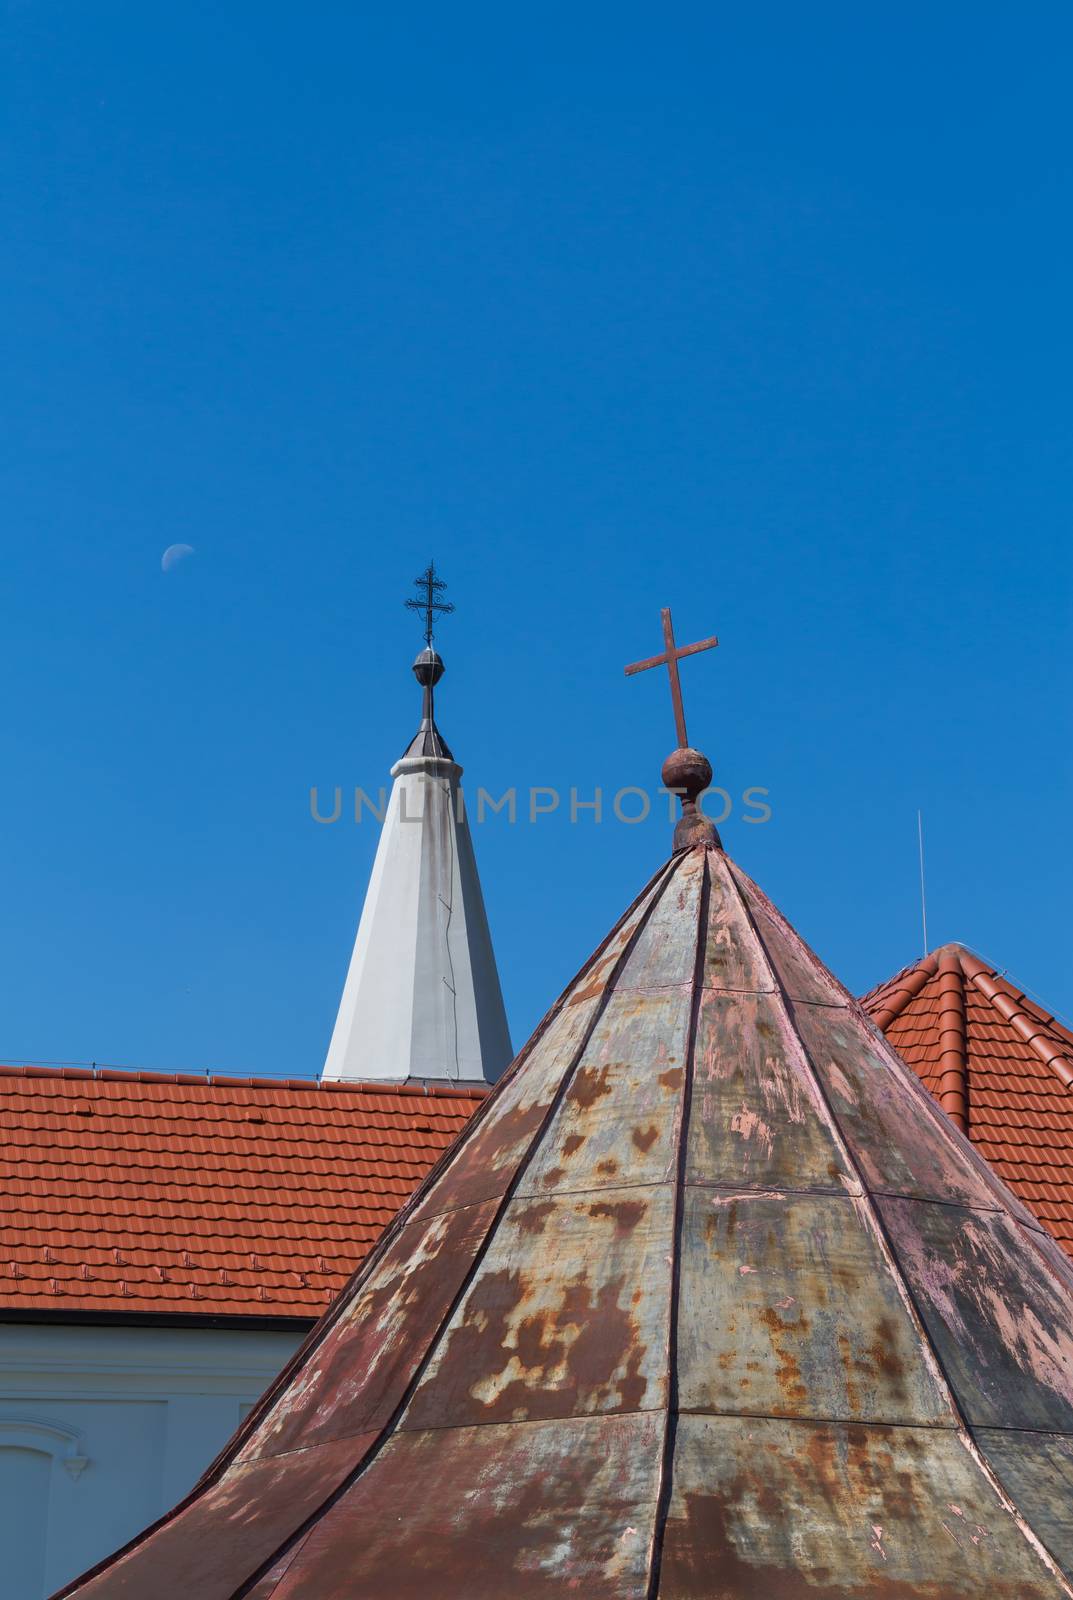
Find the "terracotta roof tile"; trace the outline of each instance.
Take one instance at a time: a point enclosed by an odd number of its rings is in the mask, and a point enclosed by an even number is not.
[[[0,1190],[6,1198],[0,1231],[0,1312],[219,1315],[314,1317],[318,1316],[485,1096],[482,1088],[326,1084],[300,1079],[286,1080],[0,1066]]]
[[[906,968],[862,998],[864,1006],[902,1056],[956,1121],[959,1091],[964,1101],[963,1131],[1065,1249],[1073,1256],[1073,1032],[979,957],[962,945],[948,945]],[[960,1038],[949,1024],[959,1004],[964,1023]]]

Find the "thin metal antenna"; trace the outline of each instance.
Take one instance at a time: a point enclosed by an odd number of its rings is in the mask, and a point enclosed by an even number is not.
[[[921,908],[923,936],[923,954],[927,956],[929,947],[928,942],[926,904],[924,853],[922,818],[921,811],[918,807],[918,837],[920,880]]]

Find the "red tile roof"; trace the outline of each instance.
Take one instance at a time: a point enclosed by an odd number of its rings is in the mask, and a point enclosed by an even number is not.
[[[864,1007],[956,1123],[1059,1242],[1073,1256],[1073,1033],[983,960],[961,945],[951,944],[929,954],[862,998]]]
[[[486,1094],[479,1088],[322,1084],[312,1081],[0,1066],[0,1194],[0,1313],[142,1314],[313,1318],[319,1315]]]

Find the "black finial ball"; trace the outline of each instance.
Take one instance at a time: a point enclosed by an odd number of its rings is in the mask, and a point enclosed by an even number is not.
[[[428,646],[415,659],[412,669],[419,683],[423,686],[433,686],[439,682],[445,670],[444,662],[437,652]]]
[[[661,776],[663,784],[667,789],[680,792],[685,799],[692,801],[710,785],[713,775],[710,763],[701,752],[691,747],[679,747],[672,752],[663,764]]]

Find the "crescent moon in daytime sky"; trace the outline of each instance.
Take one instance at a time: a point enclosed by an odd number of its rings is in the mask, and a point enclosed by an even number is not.
[[[184,559],[194,553],[194,547],[184,543],[177,543],[169,546],[164,552],[161,559],[161,570],[166,573]]]

